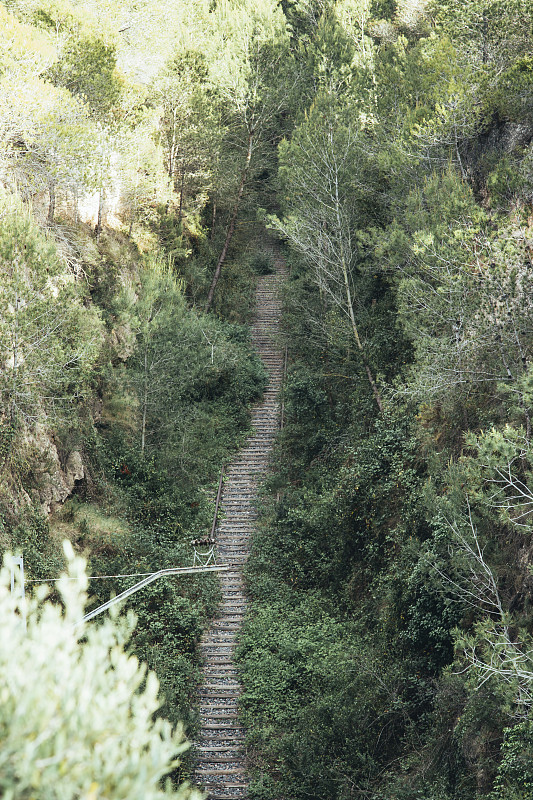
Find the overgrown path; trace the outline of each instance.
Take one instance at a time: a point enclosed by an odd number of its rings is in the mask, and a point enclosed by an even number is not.
[[[256,291],[256,316],[252,333],[253,341],[269,373],[269,382],[262,401],[252,411],[253,430],[245,445],[228,468],[222,498],[223,519],[218,525],[216,535],[218,562],[233,564],[235,568],[221,575],[222,599],[218,615],[202,639],[201,650],[205,660],[203,671],[204,680],[200,690],[200,711],[201,725],[197,749],[196,781],[207,790],[209,800],[239,800],[247,796],[246,764],[244,746],[244,732],[238,719],[238,702],[240,686],[234,660],[234,649],[246,608],[242,569],[248,555],[249,543],[256,517],[255,502],[258,485],[266,471],[270,453],[279,422],[278,396],[283,376],[283,354],[276,345],[274,337],[278,333],[281,311],[279,288],[287,273],[282,258],[275,254],[275,274],[259,277]]]

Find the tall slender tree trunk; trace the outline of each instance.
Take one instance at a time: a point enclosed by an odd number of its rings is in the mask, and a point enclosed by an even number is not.
[[[482,60],[483,64],[487,64],[488,60],[489,43],[488,38],[489,31],[488,18],[486,11],[483,14],[483,35],[482,56]]]
[[[362,360],[373,395],[380,412],[383,413],[384,409],[382,399],[378,388],[367,360],[365,352],[358,331],[355,319],[346,266],[343,260],[343,271],[349,316],[352,329],[357,346],[361,354]]]
[[[128,231],[128,238],[132,238],[133,229],[137,215],[137,205],[139,198],[140,169],[141,163],[140,147],[137,147],[136,153],[136,157],[135,180],[132,205],[130,203],[130,221]]]
[[[234,204],[223,248],[217,264],[208,295],[205,308],[206,313],[210,309],[213,299],[215,291],[228,250],[235,228],[236,221],[243,192],[250,166],[254,140],[254,131],[250,130],[248,136],[248,144],[245,164],[242,173],[236,200]]]
[[[96,241],[99,242],[102,229],[103,212],[104,204],[104,193],[103,189],[100,189],[99,194],[98,215],[96,229]]]
[[[216,196],[213,200],[213,204],[212,223],[210,234],[210,240],[213,240],[215,231],[215,228],[217,216],[217,203]]]
[[[55,182],[51,181],[49,185],[49,200],[48,215],[47,220],[49,224],[52,224],[54,220],[56,201]]]
[[[337,223],[340,240],[340,254],[347,308],[355,341],[360,352],[363,363],[372,392],[380,413],[383,413],[384,409],[382,399],[378,388],[367,360],[364,348],[359,335],[354,313],[353,308],[353,302],[348,274],[348,270],[342,236],[342,223],[340,209],[340,203],[337,172],[335,172],[336,208]]]
[[[183,211],[184,188],[185,174],[185,168],[182,162],[181,172],[179,201],[178,218],[180,225],[182,221]]]
[[[326,391],[328,399],[328,404],[331,410],[334,406],[334,401],[331,387],[330,376],[330,364],[329,353],[330,349],[329,342],[329,338],[326,334],[324,344],[325,376],[327,377],[326,384]],[[323,318],[326,319],[327,308],[327,304],[325,292],[322,286],[319,285],[319,293],[322,310]]]
[[[175,108],[172,112],[173,119],[172,126],[172,137],[169,146],[168,173],[169,179],[174,183],[175,162],[177,150],[177,144],[176,127],[177,121],[176,116],[176,112]]]
[[[213,240],[215,235],[215,229],[217,218],[217,196],[215,191],[213,198],[213,204],[212,219],[210,235],[210,240]],[[219,162],[219,158],[217,153],[216,160],[216,164],[215,175],[218,175]]]
[[[10,406],[10,417],[12,422],[16,418],[18,385],[19,353],[19,316],[20,298],[17,290],[15,298],[15,309],[14,326],[12,344],[13,367],[12,372],[12,384]]]
[[[143,404],[142,419],[141,442],[141,453],[143,456],[145,451],[146,435],[147,407],[148,405],[148,352],[147,347],[145,347],[144,358]]]

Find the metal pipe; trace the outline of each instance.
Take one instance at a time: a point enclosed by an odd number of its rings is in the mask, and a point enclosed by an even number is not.
[[[231,565],[225,565],[223,566],[191,567],[181,568],[171,568],[160,570],[150,575],[110,600],[104,603],[84,616],[74,627],[76,627],[102,613],[110,608],[151,583],[160,577],[171,575],[185,575],[209,572],[218,572],[230,570]]]

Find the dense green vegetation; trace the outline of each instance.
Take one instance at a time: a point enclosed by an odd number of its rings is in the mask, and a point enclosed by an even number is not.
[[[251,350],[246,329],[254,276],[273,268],[260,246],[265,224],[280,237],[291,272],[285,294],[285,335],[289,356],[284,418],[247,574],[252,603],[239,654],[245,688],[241,706],[249,732],[254,797],[395,800],[532,799],[533,620],[531,615],[532,407],[532,15],[527,0],[294,0],[162,2],[7,0],[0,7],[0,218],[0,393],[0,537],[4,548],[22,548],[32,580],[59,574],[62,537],[87,554],[93,575],[119,575],[187,563],[190,539],[209,525],[217,472],[247,431],[247,406],[261,394],[265,373]],[[158,674],[166,699],[163,713],[193,729],[197,638],[216,604],[216,583],[197,579],[157,583],[131,603],[140,617],[130,645]],[[127,578],[90,583],[94,603],[127,586]]]
[[[135,583],[135,575],[192,563],[191,540],[210,529],[219,472],[249,428],[248,405],[261,395],[266,372],[250,346],[246,323],[252,305],[260,229],[254,216],[257,204],[272,206],[266,179],[256,179],[275,158],[275,147],[254,122],[258,153],[246,166],[246,187],[236,175],[247,157],[243,114],[260,115],[266,127],[270,116],[248,91],[250,44],[254,36],[265,49],[284,25],[282,12],[269,2],[243,17],[243,31],[221,7],[214,18],[199,4],[194,15],[185,2],[180,13],[175,4],[37,2],[0,4],[0,104],[1,110],[0,289],[0,534],[3,548],[23,552],[28,581],[53,580],[63,571],[63,538],[86,556],[91,576],[120,576],[90,581],[90,608]],[[219,596],[215,579],[204,575],[156,582],[128,602],[139,620],[128,641],[132,652],[157,673],[164,701],[160,713],[191,735],[196,727],[195,695],[199,664],[196,644]],[[210,315],[203,314],[213,270],[225,245],[225,259]],[[227,63],[241,64],[242,75],[235,86]],[[225,54],[219,46],[222,35],[235,42],[233,52]],[[175,779],[190,771],[186,760]],[[246,228],[236,225],[236,208]]]
[[[531,284],[529,170],[531,147],[529,56],[532,10],[526,3],[339,3],[290,6],[293,35],[306,45],[297,54],[307,99],[290,138],[280,144],[280,214],[270,221],[287,239],[291,276],[285,300],[290,369],[285,398],[286,421],[264,499],[263,520],[247,571],[253,603],[239,652],[246,690],[242,702],[255,772],[252,797],[407,799],[532,798],[529,763],[532,665],[531,568]]]

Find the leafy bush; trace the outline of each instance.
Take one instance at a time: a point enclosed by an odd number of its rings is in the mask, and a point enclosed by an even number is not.
[[[526,720],[513,727],[505,730],[505,737],[502,747],[503,758],[499,767],[493,794],[494,800],[531,800],[533,796],[533,767],[531,759],[531,754],[533,747],[533,724],[531,720]]]
[[[3,743],[0,758],[0,792],[3,797],[19,800],[34,796],[65,800],[108,798],[112,800],[139,798],[154,800],[171,797],[181,800],[199,800],[200,796],[185,785],[174,791],[169,782],[164,789],[160,783],[178,764],[177,758],[186,748],[181,729],[172,730],[169,723],[154,716],[159,707],[157,678],[123,649],[133,627],[133,616],[120,623],[108,619],[101,625],[76,626],[83,613],[86,583],[83,559],[76,558],[68,545],[69,573],[58,583],[65,609],[46,601],[46,589],[41,589],[28,604],[28,624],[26,632],[20,614],[23,606],[8,592],[9,570],[4,568],[0,590],[0,735]]]
[[[87,394],[92,380],[92,371],[102,345],[103,333],[98,311],[94,307],[84,308],[80,291],[71,273],[61,261],[53,244],[22,209],[4,210],[0,234],[0,356],[3,366],[0,381],[2,407],[11,419],[20,418],[33,421],[47,412],[48,416],[68,413],[69,403]]]
[[[268,251],[260,251],[255,252],[251,261],[251,265],[254,272],[258,275],[262,276],[272,274],[275,270],[275,260],[273,254]]]

